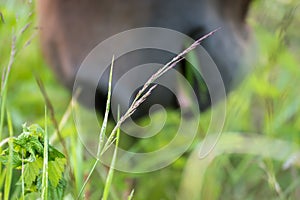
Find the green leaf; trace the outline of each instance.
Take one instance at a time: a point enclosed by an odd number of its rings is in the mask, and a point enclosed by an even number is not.
[[[48,149],[49,153],[49,160],[52,161],[53,161],[57,158],[65,158],[64,154],[63,154],[52,146],[50,144],[49,147],[49,151]]]
[[[13,152],[11,157],[12,163],[13,168],[17,169],[21,169],[23,160],[24,166],[24,175],[25,189],[27,194],[32,194],[33,192],[37,192],[41,193],[41,181],[43,173],[44,147],[44,130],[40,126],[35,124],[27,127],[25,123],[23,126],[23,132],[16,138],[12,138],[13,146]],[[66,161],[65,156],[59,151],[52,146],[48,144],[48,175],[49,173],[48,179],[49,183],[48,198],[51,199],[62,199],[64,191],[66,185],[66,181],[63,176],[63,173],[65,169]],[[0,156],[0,162],[6,165],[8,164],[9,156],[9,148],[3,150]]]
[[[49,193],[48,197],[49,199],[62,200],[64,195],[64,192],[66,185],[67,184],[65,179],[61,179],[56,187],[52,186],[50,182],[49,187]]]
[[[62,200],[64,195],[64,193],[67,183],[65,179],[63,177],[61,180],[60,178],[58,185],[55,187],[52,185],[50,180],[49,179],[48,192],[48,199],[58,200]],[[39,176],[37,180],[37,187],[39,192],[43,191],[42,190],[42,176]]]
[[[30,163],[30,160],[35,160],[35,158],[36,156],[43,157],[43,132],[44,132],[42,128],[35,124],[28,127],[25,127],[25,125],[23,125],[23,133],[20,135],[14,140],[14,144],[20,147],[19,149],[22,150],[19,152],[23,152],[25,149],[25,152],[29,152],[29,156],[24,158],[25,159],[30,159],[29,161]]]
[[[34,162],[30,162],[26,164],[25,163],[24,176],[24,182],[25,180],[26,187],[30,188],[32,185],[34,181],[36,181],[37,176],[39,175],[41,170],[42,170],[43,164],[43,159],[41,158],[37,158]]]
[[[12,161],[12,166],[13,168],[17,168],[21,166],[22,165],[22,161],[20,156],[19,156],[18,152],[17,152],[13,150]],[[0,156],[0,162],[4,164],[5,165],[9,164],[8,163],[9,157],[9,148],[8,148],[4,150]]]
[[[53,161],[49,161],[48,165],[48,169],[49,179],[50,182],[53,187],[57,187],[59,183],[59,181],[64,177],[62,176],[65,168],[66,163],[66,159],[64,158],[57,158]]]

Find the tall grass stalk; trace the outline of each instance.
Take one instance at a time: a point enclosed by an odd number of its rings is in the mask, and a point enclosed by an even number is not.
[[[85,181],[77,198],[78,200],[82,194],[84,189],[96,167],[99,161],[99,157],[104,154],[109,147],[117,140],[116,134],[120,128],[121,124],[133,114],[136,110],[146,99],[156,87],[158,85],[150,86],[151,84],[160,77],[172,68],[174,68],[179,62],[183,60],[185,55],[196,48],[204,40],[212,35],[219,30],[219,28],[209,33],[197,40],[190,46],[175,57],[169,62],[161,68],[146,81],[142,88],[138,93],[128,109],[125,114],[121,116],[117,123],[110,134],[102,149],[102,145],[104,142],[104,137],[106,130],[107,122],[109,113],[112,83],[112,75],[114,58],[113,56],[112,63],[110,73],[108,90],[108,94],[105,114],[103,122],[100,133],[97,154],[97,158],[88,176]]]
[[[109,193],[111,186],[114,173],[114,171],[117,155],[118,148],[120,136],[120,127],[117,131],[116,139],[116,143],[114,151],[113,156],[110,167],[107,177],[107,178],[104,189],[102,200],[107,200],[109,195]],[[118,107],[118,121],[120,117],[120,110]]]
[[[0,113],[0,141],[2,140],[3,134],[4,122],[6,106],[7,92],[7,84],[10,72],[15,59],[16,49],[16,38],[14,34],[13,33],[12,39],[10,56],[8,64],[6,68],[5,67],[2,76],[1,84],[0,103],[1,108]],[[2,165],[0,162],[0,188],[3,188],[3,181],[1,181],[2,180],[4,179],[5,173],[3,173],[2,166]],[[2,151],[0,146],[0,153]],[[1,191],[0,193],[0,198],[1,196]]]
[[[108,92],[107,100],[106,104],[106,108],[104,117],[103,122],[99,136],[99,140],[98,144],[99,144],[97,152],[97,158],[99,158],[102,148],[103,142],[104,144],[104,139],[106,131],[107,124],[108,122],[108,118],[110,107],[111,99],[112,81],[112,77],[114,61],[114,55],[112,59],[112,64],[111,66],[109,79]]]
[[[132,200],[133,198],[134,193],[134,189],[133,189],[128,197],[128,200]]]
[[[98,147],[97,151],[97,155],[96,160],[92,168],[89,173],[89,174],[84,183],[78,195],[77,199],[81,199],[80,198],[88,182],[96,167],[99,161],[100,154],[104,140],[103,139],[106,132],[106,129],[108,121],[109,112],[110,108],[110,104],[112,87],[112,78],[114,62],[114,55],[112,58],[112,62],[110,70],[108,88],[108,92],[107,97],[106,108],[104,117],[101,129],[99,136]]]
[[[4,200],[9,200],[10,194],[11,185],[13,172],[12,161],[13,163],[13,144],[12,140],[13,136],[13,128],[11,118],[9,111],[7,111],[7,118],[9,134],[9,158],[8,163],[6,167],[6,176],[5,180],[4,195]]]
[[[81,91],[80,90],[76,90],[78,91],[75,91],[75,95],[73,96],[71,101],[70,101],[68,106],[61,119],[58,126],[58,130],[55,130],[51,137],[50,139],[49,137],[50,143],[50,144],[54,143],[57,139],[59,137],[58,135],[58,131],[61,132],[63,128],[63,126],[64,128],[67,122],[70,118],[72,111],[72,103],[77,100],[79,96]]]
[[[132,115],[141,104],[142,104],[155,88],[158,85],[155,85],[151,87],[149,86],[156,80],[168,71],[176,66],[180,61],[184,60],[186,55],[200,45],[201,42],[211,36],[219,30],[221,28],[218,28],[205,35],[199,39],[197,40],[187,48],[175,57],[169,62],[161,68],[148,79],[145,83],[142,88],[138,93],[128,109],[124,115],[118,121],[111,133],[101,153],[102,154],[112,145],[115,139],[115,136],[116,132],[120,127],[122,123]]]
[[[7,92],[6,88],[3,88],[4,92],[3,91],[3,95],[2,97],[2,93],[0,98],[1,102],[1,106],[0,121],[0,141],[2,141],[2,135],[4,123],[5,114],[5,110],[6,102]],[[2,163],[0,163],[0,188],[3,188],[3,182],[5,174],[6,173],[3,173],[2,167]],[[0,154],[2,151],[2,147],[1,149],[2,144],[0,147]],[[1,197],[1,193],[0,191],[0,195]]]
[[[25,200],[25,181],[24,172],[25,168],[24,161],[24,150],[22,150],[22,163],[21,178],[21,182],[22,196],[22,200]]]
[[[42,197],[41,195],[42,200],[48,200],[48,141],[47,118],[47,108],[45,105],[45,125],[44,142],[44,152],[43,165],[42,182]]]
[[[82,154],[83,150],[82,148],[82,144],[79,138],[76,133],[77,132],[72,132],[72,136],[70,138],[70,144],[68,147],[70,148],[70,152],[71,152],[69,157],[70,161],[70,166],[69,164],[70,169],[70,173],[73,177],[75,181],[71,183],[75,186],[75,194],[77,195],[82,185],[83,170],[82,161],[83,163],[83,158]],[[58,131],[61,132],[67,123],[70,118],[72,112],[72,108],[73,102],[75,102],[80,94],[80,90],[77,90],[69,103],[69,104],[60,121],[59,124],[58,130],[55,130],[52,135],[49,139],[49,143],[52,144],[56,142],[59,138]],[[72,166],[76,166],[77,167],[72,167]]]
[[[55,114],[54,108],[47,93],[43,83],[39,76],[37,75],[35,75],[35,78],[41,92],[44,98],[47,108],[49,109],[50,115],[51,120],[56,130],[58,137],[63,149],[63,153],[64,153],[67,159],[67,162],[70,163],[69,160],[68,152],[66,143],[61,134],[59,127],[59,125],[56,119]]]

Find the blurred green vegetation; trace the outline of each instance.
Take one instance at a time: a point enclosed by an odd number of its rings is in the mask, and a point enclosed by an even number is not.
[[[256,1],[252,7],[248,21],[253,29],[257,42],[257,56],[254,62],[254,69],[238,88],[229,95],[226,103],[227,111],[224,133],[233,137],[251,137],[262,136],[267,138],[284,140],[294,148],[299,150],[300,140],[300,100],[299,94],[300,78],[300,21],[299,2],[291,0]],[[204,133],[200,131],[199,135],[189,152],[170,166],[159,171],[143,174],[131,174],[120,172],[114,174],[112,199],[119,199],[125,194],[130,193],[132,185],[135,190],[134,199],[175,199],[179,191],[186,187],[190,190],[198,190],[200,199],[300,199],[300,156],[293,159],[293,153],[282,160],[273,160],[269,158],[244,154],[226,154],[219,156],[209,165],[204,178],[200,185],[193,184],[198,177],[184,177],[190,169],[197,170],[197,165],[185,165],[191,152],[196,151]],[[39,45],[35,5],[29,1],[7,0],[0,2],[1,19],[0,24],[0,62],[1,72],[8,65],[13,37],[16,36],[16,56],[11,70],[8,84],[7,109],[11,115],[15,135],[21,132],[23,122],[44,124],[44,109],[45,103],[34,77],[34,73],[40,76],[44,83],[48,94],[55,110],[56,118],[60,121],[66,111],[71,99],[70,93],[58,82],[43,59]],[[66,142],[71,163],[65,175],[68,182],[64,199],[75,199],[85,178],[91,169],[94,160],[83,148],[77,136],[75,127],[71,117],[61,130]],[[171,111],[167,114],[172,118],[163,131],[165,137],[156,137],[149,142],[142,141],[134,147],[148,151],[158,148],[168,143],[169,137],[176,127],[177,112]],[[99,199],[102,193],[104,182],[99,176],[104,177],[108,170],[100,166],[98,170],[92,177],[86,188],[85,194],[87,199]],[[202,114],[201,130],[206,130],[210,119],[210,110]],[[15,186],[17,178],[14,178],[11,187],[12,195],[20,196],[20,185]],[[3,192],[3,173],[0,169],[0,193]],[[8,129],[5,124],[1,140],[8,137]],[[286,169],[282,166],[292,159],[293,163]],[[53,145],[61,148],[59,142],[55,141]],[[54,126],[50,124],[50,133],[54,131]],[[19,173],[13,174],[18,178]],[[188,183],[181,181],[187,179]]]

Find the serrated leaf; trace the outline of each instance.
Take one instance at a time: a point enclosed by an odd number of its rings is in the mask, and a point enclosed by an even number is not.
[[[66,187],[67,183],[65,179],[63,178],[59,180],[59,182],[55,188],[53,185],[52,185],[50,180],[49,179],[48,192],[48,199],[62,200],[64,195],[64,191]],[[42,178],[40,175],[37,179],[37,185],[38,191],[40,191],[41,193],[42,187]]]
[[[24,174],[24,181],[26,185],[27,188],[30,188],[35,180],[36,180],[38,175],[39,175],[41,170],[42,170],[43,164],[43,159],[41,158],[37,158],[34,162],[30,162],[25,165]]]
[[[63,177],[59,182],[57,186],[55,187],[51,185],[51,184],[50,182],[49,189],[49,193],[48,197],[49,199],[62,200],[64,195],[64,192],[66,185],[67,184],[65,179]]]
[[[63,154],[52,146],[50,144],[49,147],[49,151],[48,149],[49,153],[49,160],[52,161],[53,161],[57,158],[65,158],[64,154]]]
[[[28,127],[24,123],[23,127],[23,131],[17,138],[13,138],[14,147],[13,151],[12,164],[15,169],[21,169],[23,160],[24,166],[24,174],[25,189],[27,194],[31,194],[38,191],[41,192],[41,183],[43,166],[44,146],[44,130],[38,125],[32,125]],[[59,151],[53,147],[54,146],[49,145],[48,170],[49,176],[48,180],[49,182],[49,186],[48,195],[49,199],[62,199],[64,191],[66,185],[66,181],[63,177],[63,173],[65,168],[66,162],[65,156]],[[8,148],[3,150],[0,156],[0,162],[6,165],[8,162],[9,150]]]
[[[49,180],[51,184],[53,187],[57,187],[58,184],[60,180],[63,176],[62,177],[65,167],[66,163],[66,159],[64,158],[57,158],[53,161],[49,161],[48,164],[48,168]]]

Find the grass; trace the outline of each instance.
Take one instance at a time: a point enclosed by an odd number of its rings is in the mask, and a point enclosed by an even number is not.
[[[45,114],[45,106],[49,107],[39,89],[33,74],[38,74],[43,81],[49,100],[53,106],[50,116],[51,122],[45,125],[45,132],[49,134],[50,144],[64,151],[69,160],[64,175],[66,179],[66,186],[64,197],[68,199],[84,198],[89,199],[99,199],[102,195],[104,199],[120,199],[125,197],[130,199],[193,199],[188,195],[195,195],[199,199],[300,199],[299,164],[300,125],[299,127],[300,101],[299,96],[300,74],[299,65],[300,41],[298,28],[300,24],[300,13],[296,11],[297,1],[281,1],[263,2],[255,1],[249,21],[254,30],[259,45],[257,59],[254,70],[235,91],[230,94],[227,101],[227,115],[223,134],[216,148],[217,154],[209,160],[197,160],[197,154],[201,139],[210,121],[210,111],[203,113],[201,117],[199,136],[189,151],[182,157],[170,166],[158,171],[144,174],[130,174],[105,168],[86,152],[79,139],[74,125],[70,116],[70,95],[56,80],[42,59],[36,36],[37,32],[34,27],[35,21],[34,5],[27,2],[5,1],[0,3],[0,11],[5,23],[0,20],[0,64],[3,77],[1,84],[0,141],[0,154],[6,146],[11,153],[14,144],[9,140],[3,144],[4,139],[15,137],[21,132],[23,122],[43,124],[47,121]],[[0,165],[0,199],[26,198],[24,171],[21,171],[20,184],[17,184],[20,174],[19,170],[13,170],[9,161],[7,166]],[[178,124],[176,111],[168,111],[169,120],[162,134],[150,141],[143,140],[134,144],[134,148],[148,151],[164,145],[168,143],[168,135],[172,135],[173,129]],[[116,135],[107,145],[114,141],[126,142],[116,127]],[[113,129],[113,124],[108,123],[103,132],[110,133]],[[48,182],[43,179],[43,188],[48,189]],[[101,143],[100,151],[107,148]],[[251,153],[248,143],[255,151]],[[57,119],[57,125],[53,124],[53,119]],[[45,180],[47,170],[43,170]],[[43,164],[46,169],[47,158]],[[47,148],[46,136],[44,148]],[[107,116],[102,121],[106,124]],[[269,143],[261,143],[264,141],[272,141]],[[28,195],[27,199],[34,198]],[[61,140],[65,142],[63,146]],[[270,151],[270,155],[265,154]]]
[[[12,154],[13,156],[13,144],[11,140],[9,142],[9,158],[5,174],[4,192],[4,200],[9,200],[10,194],[11,185],[12,181],[13,172],[12,168],[13,169],[12,165],[13,159]],[[7,120],[9,132],[9,137],[12,138],[13,136],[13,131],[11,118],[8,110],[7,112]]]
[[[49,199],[48,198],[48,192],[49,194],[48,187],[49,189],[48,181],[49,177],[48,168],[48,156],[49,158],[48,152],[49,148],[48,146],[49,140],[48,131],[47,126],[48,128],[47,119],[48,121],[47,111],[47,107],[45,107],[45,126],[44,143],[44,149],[43,162],[42,179],[42,191],[41,198],[45,200]]]

